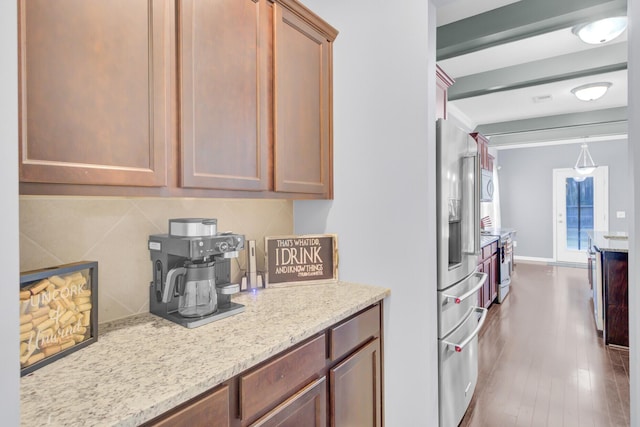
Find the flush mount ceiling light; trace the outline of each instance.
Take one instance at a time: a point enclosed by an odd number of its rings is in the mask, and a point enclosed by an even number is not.
[[[590,44],[601,44],[609,42],[622,34],[626,28],[627,24],[627,16],[619,16],[602,19],[594,22],[579,25],[572,28],[572,32],[578,36],[583,42]]]
[[[574,169],[578,174],[583,175],[587,175],[592,173],[597,167],[594,162],[591,156],[586,143],[581,144],[581,150],[575,165]]]
[[[612,85],[610,82],[599,82],[578,86],[570,91],[580,100],[585,101],[591,101],[596,100],[602,97]]]

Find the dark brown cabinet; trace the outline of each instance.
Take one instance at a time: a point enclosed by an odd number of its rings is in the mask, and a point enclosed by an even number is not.
[[[269,156],[270,98],[271,71],[269,62],[270,24],[268,9],[265,1],[243,0],[180,0],[178,33],[179,47],[178,73],[180,99],[179,106],[180,128],[181,187],[242,190],[267,190],[269,186],[268,175]]]
[[[277,426],[286,427],[311,426],[316,427],[381,426],[383,409],[382,370],[383,351],[381,303],[377,303],[332,326],[313,337],[230,379],[224,384],[148,422],[146,426],[173,426],[258,427]]]
[[[447,117],[448,88],[454,83],[454,80],[449,76],[446,73],[440,66],[436,64],[436,119],[446,119]]]
[[[604,304],[604,329],[603,333],[605,344],[612,344],[627,347],[629,346],[628,292],[628,252],[605,251],[601,253],[602,259],[602,265]]]
[[[19,173],[21,182],[160,187],[167,185],[167,154],[171,139],[170,124],[171,120],[170,98],[172,73],[171,68],[172,2],[167,0],[59,0],[54,2],[45,0],[20,0],[19,5],[20,140],[19,147]]]
[[[497,297],[498,283],[499,278],[498,275],[498,246],[497,242],[493,242],[482,247],[478,263],[478,271],[486,273],[488,277],[485,283],[478,293],[478,303],[480,307],[488,308]]]
[[[489,154],[488,149],[489,142],[488,139],[478,132],[475,132],[470,134],[477,142],[479,157],[480,155],[480,164],[481,168],[492,171],[493,169],[493,161],[494,157]]]
[[[375,339],[364,347],[330,370],[331,398],[331,426],[366,426],[377,427],[381,426],[381,368],[380,339]]]
[[[57,2],[20,0],[20,190],[22,194],[140,196],[261,197],[332,198],[332,43],[339,32],[296,0],[61,0]]]

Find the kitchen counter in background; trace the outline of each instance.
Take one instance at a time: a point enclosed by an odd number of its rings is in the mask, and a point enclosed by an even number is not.
[[[623,232],[608,232],[594,231],[588,233],[590,240],[590,246],[593,245],[595,249],[601,252],[609,251],[610,252],[628,252],[628,235]]]
[[[97,342],[48,365],[21,379],[21,425],[26,426],[46,425],[57,426],[134,426],[151,419],[215,386],[390,295],[390,289],[359,284],[340,282],[336,284],[303,285],[276,289],[264,289],[257,292],[239,294],[232,300],[246,306],[245,312],[193,329],[188,329],[148,313],[101,325]]]

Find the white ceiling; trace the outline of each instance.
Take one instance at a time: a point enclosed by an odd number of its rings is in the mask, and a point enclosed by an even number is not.
[[[611,72],[595,73],[585,76],[577,75],[573,78],[556,78],[538,85],[524,84],[509,90],[495,91],[499,85],[488,88],[479,88],[478,95],[468,95],[459,99],[449,101],[450,109],[471,127],[574,113],[583,113],[627,106],[627,68]],[[473,79],[486,74],[517,65],[521,67],[514,67],[514,71],[522,70],[522,64],[529,64],[533,67],[536,62],[544,60],[552,61],[556,58],[578,52],[593,52],[586,57],[599,58],[604,45],[588,45],[577,38],[568,27],[485,48],[438,61],[438,65],[454,80],[464,77]],[[472,18],[481,13],[516,2],[505,0],[477,1],[470,0],[453,0],[438,8],[438,26],[453,23],[465,18]],[[610,90],[599,100],[586,102],[577,100],[570,91],[578,85],[606,80],[612,83]],[[619,48],[626,49],[626,30],[621,37],[607,44],[607,46],[623,43]],[[536,102],[537,97],[543,98],[544,102]],[[549,70],[550,75],[557,71]]]

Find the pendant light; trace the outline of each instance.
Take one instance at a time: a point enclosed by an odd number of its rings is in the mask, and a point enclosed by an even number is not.
[[[627,26],[627,16],[618,16],[616,17],[611,17],[588,23],[579,25],[572,28],[572,32],[580,38],[584,42],[590,44],[604,44],[614,39],[623,33]]]
[[[594,162],[591,156],[586,143],[581,144],[581,150],[575,165],[574,169],[578,174],[583,175],[587,175],[592,173],[597,167]]]

